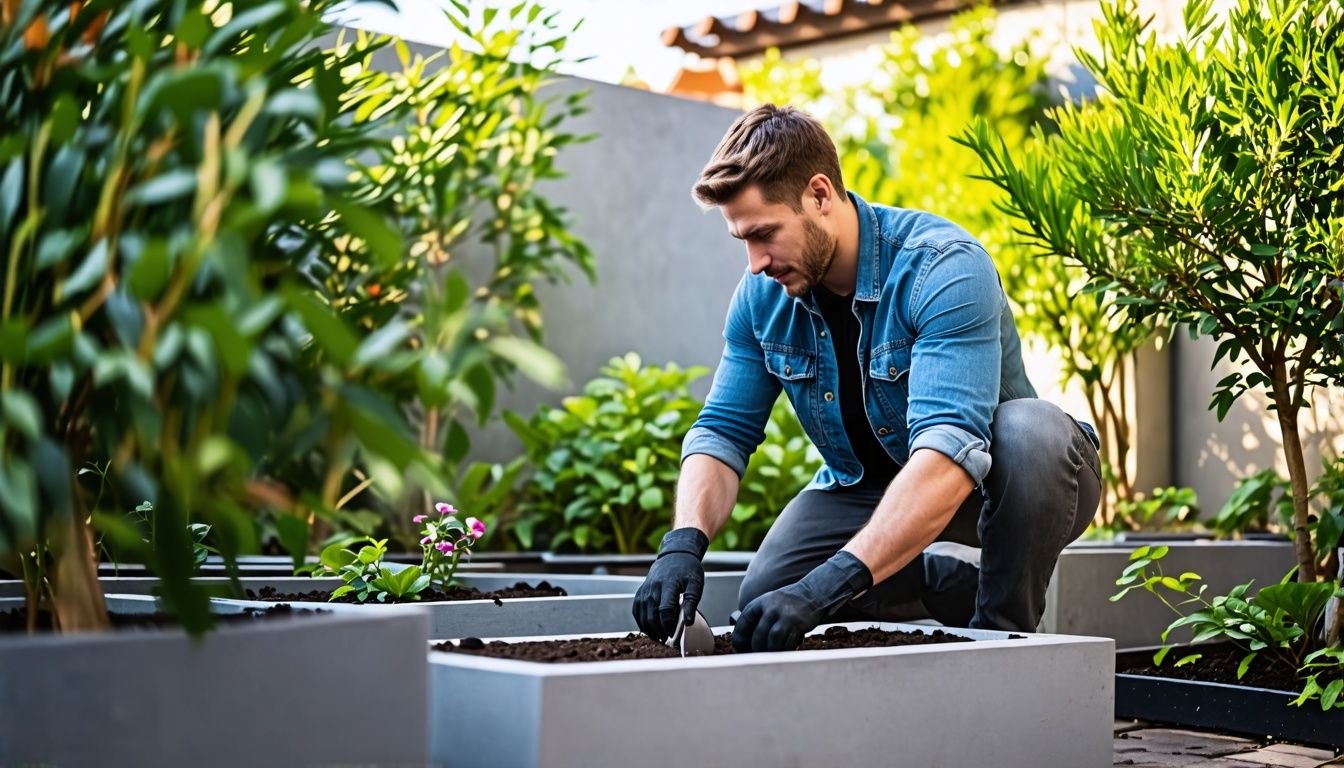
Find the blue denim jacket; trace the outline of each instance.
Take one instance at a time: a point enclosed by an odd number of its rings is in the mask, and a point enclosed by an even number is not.
[[[998,402],[1037,395],[1023,367],[1018,334],[993,262],[980,244],[959,226],[930,213],[869,204],[851,192],[859,220],[859,258],[853,309],[862,326],[858,353],[866,413],[879,442],[901,466],[917,448],[930,448],[943,453],[965,469],[978,487],[990,469],[991,420]],[[860,482],[863,470],[848,441],[835,393],[840,390],[837,363],[823,318],[810,293],[795,299],[767,275],[746,271],[731,300],[724,331],[725,347],[705,406],[683,442],[682,458],[697,453],[715,457],[743,475],[751,454],[764,438],[764,429],[781,388],[789,397],[806,431],[825,461],[808,488],[828,488]]]

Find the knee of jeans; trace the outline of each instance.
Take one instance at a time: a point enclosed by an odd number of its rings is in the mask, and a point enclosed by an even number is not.
[[[1020,399],[1003,402],[996,409],[993,420],[991,452],[996,463],[1009,454],[1025,457],[1042,457],[1051,455],[1066,448],[1071,439],[1072,424],[1067,414],[1052,403],[1037,399]]]
[[[743,579],[739,589],[738,602],[738,610],[743,610],[752,601],[763,594],[788,585],[785,583],[781,583],[778,574],[761,569],[755,569],[749,568]]]

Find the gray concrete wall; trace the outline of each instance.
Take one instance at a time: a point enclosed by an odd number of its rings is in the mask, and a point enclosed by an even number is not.
[[[1175,417],[1172,424],[1173,483],[1195,488],[1204,518],[1211,517],[1229,497],[1237,480],[1268,467],[1275,467],[1282,477],[1289,476],[1282,452],[1282,438],[1275,412],[1268,409],[1269,400],[1259,392],[1247,394],[1237,400],[1221,423],[1207,407],[1217,382],[1235,370],[1250,371],[1249,367],[1238,368],[1224,359],[1217,367],[1210,369],[1217,344],[1209,339],[1189,340],[1183,333],[1174,346],[1172,409]],[[1337,388],[1315,390],[1311,409],[1299,412],[1303,448],[1309,477],[1316,478],[1322,469],[1322,456],[1334,456],[1344,452],[1344,390]]]
[[[574,230],[594,252],[598,280],[592,285],[576,270],[571,284],[537,286],[545,325],[545,345],[566,363],[571,384],[567,392],[548,392],[524,380],[500,396],[499,406],[529,416],[540,402],[557,403],[562,396],[576,392],[614,356],[637,350],[647,363],[715,366],[722,346],[722,325],[731,294],[746,265],[743,249],[729,235],[717,211],[702,212],[690,197],[690,188],[724,132],[739,113],[712,105],[599,82],[567,78],[551,87],[563,91],[587,89],[590,112],[564,125],[570,132],[599,134],[592,142],[567,148],[557,160],[568,176],[543,188],[551,201],[570,210]],[[505,460],[517,455],[517,441],[498,419],[473,437],[472,459]],[[697,395],[708,391],[709,376],[698,382]]]

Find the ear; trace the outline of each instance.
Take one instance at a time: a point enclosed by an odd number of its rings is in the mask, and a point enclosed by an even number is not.
[[[823,215],[828,214],[836,201],[836,192],[829,179],[824,173],[816,173],[809,181],[804,193],[803,200],[804,210],[811,209],[819,211]]]

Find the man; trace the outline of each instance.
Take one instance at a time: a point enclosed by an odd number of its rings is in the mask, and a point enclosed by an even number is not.
[[[678,612],[691,618],[705,583],[701,557],[730,514],[748,458],[762,440],[771,408],[782,387],[826,463],[811,483],[782,511],[749,567],[739,597],[741,612],[731,638],[737,651],[790,650],[816,625],[835,618],[903,619],[919,601],[947,625],[1034,632],[1044,608],[1044,592],[1060,551],[1087,527],[1100,498],[1096,436],[1055,406],[1037,399],[1024,370],[1017,333],[993,264],[982,246],[961,228],[932,214],[871,204],[844,190],[835,146],[818,122],[794,108],[765,105],[743,115],[730,127],[692,191],[702,208],[719,207],[731,235],[745,242],[749,266],[731,301],[724,333],[726,344],[705,407],[684,441],[674,523],[635,599],[634,616],[643,632],[662,641],[675,629]],[[981,548],[979,562],[923,551],[938,539]]]

